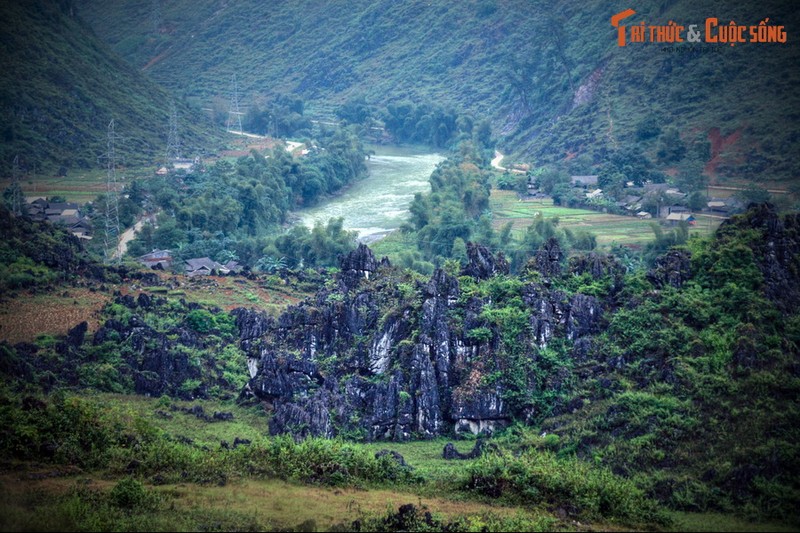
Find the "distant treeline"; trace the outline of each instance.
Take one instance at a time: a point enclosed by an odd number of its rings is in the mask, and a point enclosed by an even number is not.
[[[455,111],[454,109],[428,103],[413,103],[407,101],[389,104],[383,108],[370,105],[362,97],[348,101],[336,110],[337,117],[350,123],[368,126],[383,123],[385,130],[391,134],[395,141],[405,143],[422,144],[438,148],[453,148],[461,141],[475,138],[480,145],[489,148],[493,146],[490,123],[486,120],[477,122],[472,115]]]

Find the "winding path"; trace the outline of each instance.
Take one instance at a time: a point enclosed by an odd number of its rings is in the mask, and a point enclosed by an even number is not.
[[[135,235],[143,226],[148,217],[146,216],[135,223],[133,227],[129,228],[121,234],[116,248],[112,256],[112,259],[121,258],[127,251],[128,243],[135,238]]]
[[[500,163],[504,158],[505,156],[501,153],[495,149],[495,157],[491,161],[491,166],[496,169],[501,171],[508,172],[515,174],[526,174],[526,171],[514,168],[509,168],[501,166]]]
[[[495,156],[491,161],[491,166],[499,170],[503,171],[508,170],[507,168],[500,166],[500,162],[503,160],[504,156],[503,154],[496,150],[495,151]]]

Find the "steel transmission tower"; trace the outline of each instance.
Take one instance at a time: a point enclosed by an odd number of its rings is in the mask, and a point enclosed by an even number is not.
[[[165,156],[165,165],[168,169],[169,166],[175,159],[180,157],[181,153],[180,148],[180,140],[178,130],[177,108],[173,101],[171,108],[169,123],[169,127],[167,144]]]
[[[105,220],[104,251],[105,261],[108,263],[115,255],[118,237],[120,233],[119,222],[117,185],[116,168],[117,164],[116,145],[119,137],[115,130],[115,122],[112,118],[108,126],[107,141],[107,151],[105,155],[107,170],[107,190],[105,206]]]
[[[240,110],[237,77],[235,73],[232,78],[232,82],[233,88],[231,97],[228,120],[226,126],[227,131],[232,131],[232,128],[235,124],[239,129],[234,131],[239,133],[243,132],[241,117],[242,114]]]

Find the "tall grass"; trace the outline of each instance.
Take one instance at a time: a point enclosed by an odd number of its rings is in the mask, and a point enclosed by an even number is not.
[[[597,467],[573,457],[559,458],[552,452],[528,450],[517,456],[503,452],[484,455],[468,467],[468,479],[465,487],[486,496],[503,499],[520,504],[547,504],[561,509],[568,514],[594,519],[607,518],[636,523],[667,523],[668,519],[659,509],[655,502],[647,498],[631,481],[613,474],[609,469]]]

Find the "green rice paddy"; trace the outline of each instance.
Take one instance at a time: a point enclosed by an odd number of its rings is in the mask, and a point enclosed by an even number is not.
[[[493,226],[498,230],[510,221],[513,225],[513,232],[517,236],[524,232],[538,214],[547,219],[558,217],[560,226],[572,230],[585,230],[595,234],[599,248],[609,248],[615,244],[641,246],[652,240],[654,236],[651,224],[658,219],[643,220],[636,217],[610,214],[584,209],[576,209],[553,205],[552,199],[520,200],[515,192],[509,191],[493,190],[490,199],[490,207],[493,214]],[[696,224],[690,228],[690,235],[707,235],[715,231],[723,219],[695,214]]]

